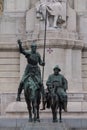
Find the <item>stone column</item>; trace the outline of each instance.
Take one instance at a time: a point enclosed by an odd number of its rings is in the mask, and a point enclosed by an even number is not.
[[[65,77],[66,77],[68,81],[69,91],[72,90],[72,49],[66,49],[65,54]]]
[[[27,62],[25,56],[24,57],[21,53],[20,55],[20,81],[21,79],[23,74],[26,66],[27,64]]]
[[[67,28],[69,32],[76,32],[76,12],[69,3],[67,7],[67,14],[68,18],[67,23]],[[72,23],[72,21],[73,21],[73,22]]]
[[[87,0],[74,0],[74,5],[75,9],[77,12],[81,11],[85,11],[86,10]]]
[[[72,90],[76,92],[82,92],[82,75],[80,74],[82,74],[81,70],[82,71],[81,63],[82,65],[81,61],[82,63],[81,56],[81,50],[73,50],[72,55],[72,79],[73,83],[72,88],[73,86]]]
[[[66,78],[67,78],[69,82],[67,83],[69,83],[68,87],[69,85],[69,91],[76,92],[82,92],[82,83],[81,68],[81,50],[78,50],[66,49],[66,57],[64,58],[66,58],[65,62],[66,60],[65,68],[65,72]]]

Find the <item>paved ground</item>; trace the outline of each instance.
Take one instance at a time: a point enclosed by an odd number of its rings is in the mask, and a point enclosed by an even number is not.
[[[57,122],[59,123],[54,123],[53,124],[52,119],[49,115],[49,117],[42,117],[41,115],[41,119],[40,123],[29,123],[28,121],[28,117],[24,118],[10,118],[0,117],[0,130],[72,130],[67,128],[73,128],[73,130],[75,129],[76,130],[87,130],[87,118],[83,118],[79,117],[80,118],[76,117],[78,118],[74,117],[76,118],[72,117],[73,118],[67,117],[68,118],[64,117],[63,118],[63,122],[61,123]]]

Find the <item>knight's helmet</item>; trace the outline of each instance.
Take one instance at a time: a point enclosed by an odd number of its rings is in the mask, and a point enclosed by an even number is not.
[[[37,45],[34,41],[33,43],[32,41],[31,48],[36,47],[37,47]]]

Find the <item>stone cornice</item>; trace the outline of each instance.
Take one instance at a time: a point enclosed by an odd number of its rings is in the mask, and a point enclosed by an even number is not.
[[[87,49],[87,44],[84,44],[84,42],[80,40],[76,40],[66,39],[47,39],[46,42],[46,48],[50,47],[55,48],[71,49],[81,49],[79,50],[83,49]],[[17,39],[15,36],[13,39],[12,37],[12,41],[8,41],[2,42],[1,40],[0,45],[0,50],[6,50],[4,49],[11,50],[18,50]],[[44,39],[36,39],[35,41],[37,44],[38,48],[43,48],[44,44]],[[29,38],[28,41],[24,40],[27,41],[23,43],[23,45],[26,49],[26,47],[29,48],[32,42],[31,38],[30,40]],[[7,39],[9,40],[8,37]]]
[[[84,43],[83,42],[79,40],[75,40],[63,39],[52,39],[54,40],[50,39],[47,39],[46,43],[46,47],[50,47],[49,46],[54,48],[58,48],[69,49],[83,49],[84,45]],[[43,44],[43,40],[39,40],[38,42],[37,40],[37,44],[39,48],[42,48],[43,46],[42,42]]]
[[[4,44],[0,44],[0,51],[18,51],[18,47],[17,44],[13,44],[15,43],[11,44],[6,43]]]
[[[15,17],[13,18],[17,17],[15,18],[19,17],[17,18],[24,17],[25,17],[26,13],[26,11],[11,11],[13,12],[9,11],[9,12],[4,11],[3,15],[4,13],[4,16]]]

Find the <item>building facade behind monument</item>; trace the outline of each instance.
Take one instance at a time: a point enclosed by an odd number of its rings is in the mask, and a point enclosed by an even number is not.
[[[73,97],[77,96],[76,103],[80,93],[80,99],[84,102],[79,102],[78,106],[82,112],[83,110],[83,106],[87,105],[86,104],[87,97],[86,93],[87,89],[86,85],[87,83],[87,28],[86,30],[87,22],[87,0],[81,1],[83,0],[64,0],[60,2],[63,10],[61,13],[61,17],[64,22],[62,22],[58,21],[55,16],[60,16],[52,13],[54,12],[49,12],[47,18],[47,30],[46,51],[46,60],[44,84],[46,82],[48,75],[52,73],[52,68],[53,70],[54,65],[58,64],[61,68],[62,72],[68,80],[69,85],[69,89],[68,91]],[[19,54],[17,43],[17,39],[19,38],[22,40],[28,40],[28,42],[24,42],[23,45],[24,47],[29,49],[27,46],[31,44],[32,40],[36,40],[36,42],[38,46],[38,50],[43,56],[44,24],[44,19],[41,20],[41,19],[37,17],[37,9],[36,7],[45,1],[41,0],[40,2],[37,0],[4,0],[4,2],[1,2],[2,7],[0,15],[0,86],[1,84],[0,91],[0,101],[1,114],[5,114],[5,109],[8,104],[16,100],[16,95],[21,76],[22,76],[24,69],[26,65],[25,57]],[[56,6],[59,1],[55,0],[56,1],[47,0],[48,4],[48,5],[51,10],[59,6]],[[57,23],[57,27],[53,27],[53,23],[55,19]],[[46,2],[45,7],[46,8],[47,3]],[[50,3],[53,2],[54,4]],[[72,102],[71,105],[73,105]],[[52,6],[55,5],[54,7]]]

